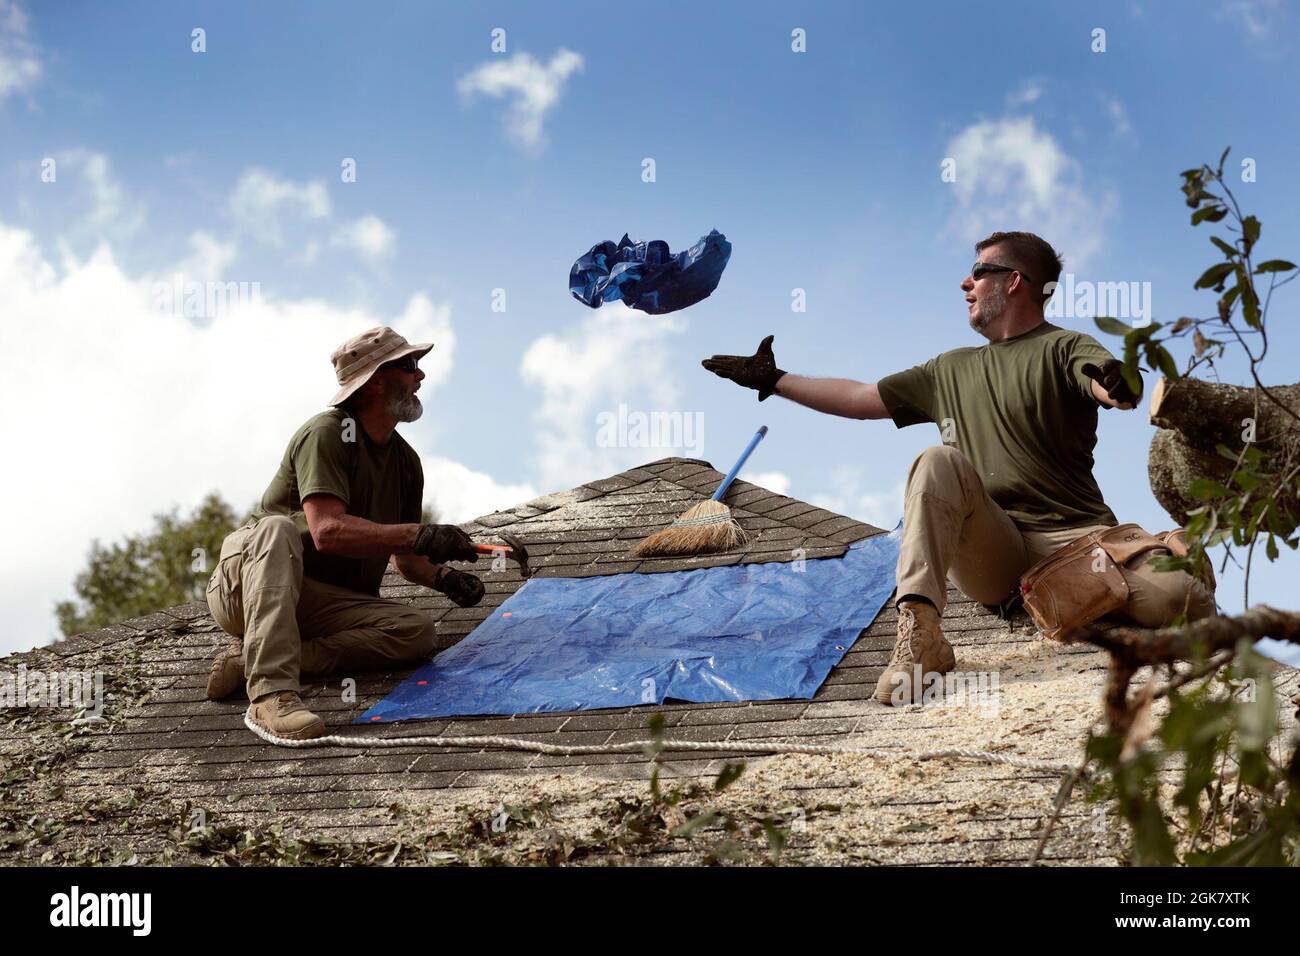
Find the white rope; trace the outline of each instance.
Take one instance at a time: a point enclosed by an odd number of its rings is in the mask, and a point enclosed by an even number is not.
[[[657,742],[663,751],[712,751],[746,753],[833,755],[844,754],[874,757],[891,760],[925,760],[953,758],[1059,773],[1072,773],[1076,769],[1071,765],[970,748],[950,748],[928,751],[903,751],[844,744],[754,740],[740,741],[693,741],[664,739]],[[640,753],[656,742],[651,740],[635,741],[614,744],[576,745],[559,744],[499,736],[448,736],[426,735],[399,737],[375,737],[363,735],[329,735],[303,740],[295,740],[279,737],[254,722],[249,708],[244,721],[247,728],[267,743],[294,749],[323,746],[372,747],[428,746],[479,749],[490,747],[564,756],[595,754]]]

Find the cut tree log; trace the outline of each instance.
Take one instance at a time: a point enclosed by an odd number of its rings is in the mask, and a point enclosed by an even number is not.
[[[1160,377],[1151,392],[1150,421],[1158,427],[1149,449],[1148,469],[1151,488],[1159,504],[1181,525],[1187,524],[1188,512],[1204,504],[1187,493],[1192,480],[1203,477],[1227,484],[1234,465],[1215,451],[1220,444],[1237,454],[1248,440],[1269,457],[1269,466],[1293,464],[1300,455],[1300,384],[1268,387],[1270,392],[1286,409],[1251,388],[1190,378],[1171,381]],[[1293,487],[1285,502],[1294,514],[1300,511]]]

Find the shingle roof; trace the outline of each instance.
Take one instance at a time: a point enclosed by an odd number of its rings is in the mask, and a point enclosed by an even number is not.
[[[80,729],[69,744],[46,714],[27,710],[0,731],[0,753],[11,770],[3,786],[27,788],[17,810],[0,811],[0,861],[19,859],[164,861],[211,859],[214,837],[200,850],[181,843],[191,816],[265,834],[274,826],[290,826],[298,833],[390,847],[415,817],[472,838],[474,849],[447,851],[447,858],[477,860],[504,841],[483,829],[484,814],[501,804],[545,807],[545,813],[605,819],[602,839],[631,794],[644,796],[651,763],[642,755],[548,756],[509,750],[449,751],[421,745],[384,749],[365,744],[290,751],[263,744],[243,726],[244,698],[215,704],[203,698],[207,667],[214,649],[226,640],[202,604],[169,609],[5,660],[4,666],[106,670],[112,722]],[[871,700],[872,687],[894,644],[896,611],[887,605],[810,701],[697,704],[350,727],[349,721],[386,695],[408,671],[361,676],[350,700],[336,683],[305,686],[304,697],[337,733],[390,736],[495,734],[574,745],[642,740],[649,714],[661,712],[671,737],[699,741],[772,739],[854,741],[905,752],[966,745],[1076,761],[1084,731],[1097,712],[1105,662],[1098,652],[1043,643],[1024,619],[1007,623],[953,590],[943,623],[963,668],[998,672],[1005,692],[1001,712],[981,722],[947,708],[888,708]],[[1026,859],[1059,782],[1055,774],[962,762],[780,756],[751,759],[744,779],[725,794],[736,805],[762,800],[819,821],[792,834],[787,859],[900,863],[1007,863]],[[741,552],[704,558],[637,560],[627,554],[632,544],[714,490],[722,475],[704,462],[673,457],[482,517],[461,527],[473,533],[510,529],[525,538],[539,576],[652,572],[750,562],[838,556],[854,541],[884,531],[744,482],[736,482],[726,500],[753,538]],[[484,573],[486,596],[480,607],[463,609],[390,573],[380,592],[436,616],[440,648],[457,643],[521,584],[516,568]],[[1046,850],[1047,861],[1114,861],[1115,838],[1098,829],[1089,809],[1071,806]],[[714,775],[732,754],[705,751],[669,756],[660,771],[669,778]],[[653,861],[701,860],[697,841],[663,839],[646,850]],[[642,860],[638,848],[595,842],[582,859]],[[553,859],[556,826],[517,837],[549,841],[541,851],[505,859]],[[34,839],[31,818],[52,821]],[[574,860],[571,833],[561,843]]]
[[[461,526],[473,536],[509,530],[523,536],[535,576],[585,577],[633,572],[648,573],[754,563],[842,556],[850,543],[884,531],[741,480],[735,481],[724,499],[739,523],[750,535],[748,543],[733,552],[685,558],[635,558],[629,551],[638,540],[666,525],[692,504],[711,495],[724,476],[703,461],[671,457],[481,517]],[[439,650],[458,642],[523,583],[513,563],[503,571],[486,571],[482,562],[463,566],[484,577],[487,595],[479,607],[464,609],[454,607],[443,597],[407,582],[390,570],[383,587],[383,595],[405,599],[438,619]]]

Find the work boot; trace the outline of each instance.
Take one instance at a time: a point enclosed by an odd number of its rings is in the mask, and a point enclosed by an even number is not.
[[[915,702],[921,695],[926,677],[930,673],[945,673],[955,668],[955,656],[952,648],[941,632],[939,612],[930,603],[907,601],[899,604],[897,640],[889,662],[879,679],[874,694],[875,699],[886,704]]]
[[[212,661],[207,684],[207,699],[215,701],[225,699],[243,687],[245,682],[245,669],[242,639],[236,637],[225,647],[219,650]]]
[[[311,739],[324,735],[326,729],[322,720],[304,706],[297,692],[280,691],[263,695],[252,703],[251,716],[254,723],[275,736],[293,740]]]

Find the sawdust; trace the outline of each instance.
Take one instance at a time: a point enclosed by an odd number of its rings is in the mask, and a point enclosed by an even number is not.
[[[782,755],[749,759],[743,776],[726,790],[683,805],[684,814],[712,811],[749,819],[774,818],[789,830],[789,854],[804,863],[989,861],[1002,862],[1027,859],[1062,778],[1056,774],[952,759],[918,760],[900,753],[899,757]],[[912,752],[962,746],[1077,765],[1089,728],[1098,717],[1104,673],[1098,653],[1065,653],[1058,645],[1036,642],[1007,647],[962,649],[961,666],[969,671],[986,667],[1000,676],[997,707],[928,705],[896,709],[857,702],[858,719],[850,736],[819,738]],[[592,839],[619,802],[649,799],[646,781],[602,778],[594,767],[582,774],[558,773],[529,777],[488,778],[484,786],[458,792],[455,806],[432,794],[418,807],[432,825],[451,826],[467,814],[490,814],[507,805],[548,807],[552,826],[579,840]],[[1116,862],[1120,853],[1115,826],[1099,825],[1095,810],[1076,798],[1053,835],[1048,852],[1079,862]],[[703,852],[682,841],[682,853]],[[667,754],[668,767],[683,755]]]

